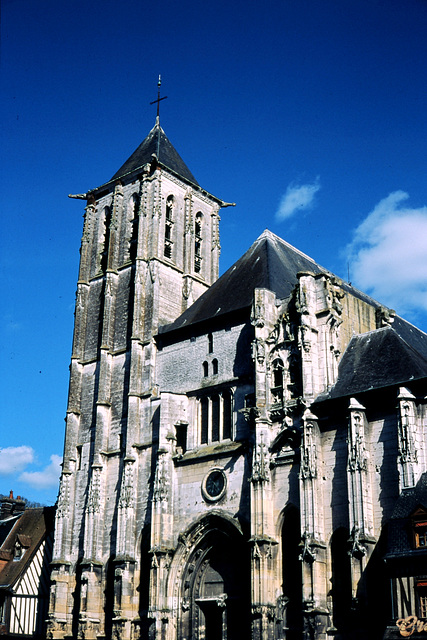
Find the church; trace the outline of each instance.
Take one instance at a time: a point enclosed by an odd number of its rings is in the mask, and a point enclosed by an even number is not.
[[[147,137],[106,184],[74,197],[86,201],[77,291],[63,465],[56,514],[47,637],[56,639],[237,640],[375,640],[408,637],[427,638],[427,335],[384,306],[337,277],[267,229],[229,270],[219,277],[219,211],[230,204],[207,192],[196,180],[157,121]]]

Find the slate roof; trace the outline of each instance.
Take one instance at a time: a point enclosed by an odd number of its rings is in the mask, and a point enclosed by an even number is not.
[[[303,270],[316,274],[324,273],[334,277],[331,272],[318,264],[312,259],[270,231],[265,230],[242,257],[231,267],[189,308],[171,324],[160,327],[159,333],[166,333],[249,307],[252,303],[254,288],[265,288],[274,292],[280,301],[289,297],[298,281],[297,274]],[[346,283],[340,281],[340,286],[356,297],[376,307],[380,306],[378,302]]]
[[[153,155],[157,157],[157,161],[186,180],[198,186],[197,181],[177,152],[169,140],[158,122],[154,126],[147,136],[135,151],[113,176],[111,180],[117,180],[149,163],[152,163]]]
[[[3,527],[9,531],[0,548],[0,560],[7,561],[0,570],[0,589],[7,589],[14,585],[25,570],[45,537],[49,533],[53,531],[54,515],[54,507],[45,507],[41,508],[27,509],[16,517],[0,521],[0,531]],[[16,541],[20,542],[25,551],[20,560],[13,560],[13,553]],[[10,528],[11,521],[14,522]]]
[[[393,557],[406,556],[412,553],[416,554],[425,553],[424,549],[414,550],[409,519],[419,506],[427,510],[427,473],[423,473],[420,478],[415,487],[403,490],[396,502],[394,509],[389,522],[388,531],[388,552],[386,557],[390,558]]]
[[[392,325],[362,334],[353,336],[339,364],[337,381],[328,393],[319,396],[315,402],[346,396],[354,395],[362,392],[394,385],[404,384],[427,376],[427,335],[423,332],[401,318],[396,316]]]
[[[255,288],[265,288],[274,292],[277,298],[282,299],[289,297],[297,282],[297,272],[302,271],[308,271],[318,274],[327,271],[318,265],[310,258],[268,230],[265,230],[242,257],[229,269],[196,301],[173,323],[160,328],[160,333],[165,333],[179,329],[242,309],[251,307]]]

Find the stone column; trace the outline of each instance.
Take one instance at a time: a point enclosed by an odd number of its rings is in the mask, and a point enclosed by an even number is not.
[[[300,558],[302,562],[304,623],[306,640],[313,638],[317,640],[326,639],[326,631],[328,626],[329,612],[327,605],[326,563],[326,546],[324,539],[323,500],[319,470],[319,458],[321,454],[320,435],[316,416],[307,409],[303,417],[303,440],[302,444],[300,480],[301,490],[301,521],[303,548]]]
[[[414,486],[418,480],[421,472],[420,447],[420,439],[417,427],[417,419],[416,400],[414,395],[405,387],[399,388],[398,403],[398,456],[399,478],[400,491]]]
[[[220,246],[219,226],[220,218],[218,214],[218,207],[216,207],[214,212],[211,215],[212,239],[211,248],[212,246],[211,264],[210,283],[214,282],[218,279],[219,265],[219,259],[221,247]]]
[[[156,638],[163,638],[163,632],[168,636],[167,627],[170,616],[167,588],[169,570],[172,556],[173,530],[173,468],[172,455],[174,451],[176,439],[169,425],[162,423],[160,427],[159,450],[158,448],[152,505],[151,547],[150,551],[151,557],[149,615],[154,622],[156,630]],[[165,412],[167,415],[167,409],[165,405]],[[168,404],[166,399],[163,404]]]
[[[352,587],[354,609],[357,610],[363,607],[364,591],[362,577],[376,541],[374,537],[373,514],[372,496],[370,479],[369,456],[366,444],[366,433],[367,423],[364,406],[359,403],[355,398],[351,398],[349,408],[350,414],[348,432],[348,458],[347,471],[349,499],[349,520],[351,547],[349,552],[351,557]]]

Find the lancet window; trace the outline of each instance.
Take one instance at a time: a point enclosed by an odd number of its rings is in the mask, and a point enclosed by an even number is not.
[[[283,400],[284,371],[284,366],[283,362],[279,357],[273,361],[272,366],[272,385],[271,389],[272,399],[273,403],[281,403]]]
[[[96,273],[105,273],[108,265],[108,249],[110,232],[111,216],[111,210],[109,207],[105,207],[101,213],[98,222],[97,245],[97,258]]]
[[[227,389],[199,399],[200,444],[207,444],[233,438],[232,435],[233,400],[231,391]]]
[[[164,250],[164,256],[169,259],[172,257],[173,242],[174,206],[174,199],[173,195],[169,195],[166,201],[165,219]]]
[[[124,259],[125,263],[128,260],[134,261],[136,257],[137,251],[138,229],[138,225],[139,217],[138,213],[139,207],[139,197],[135,193],[131,198],[129,202],[127,214],[127,244],[126,253]]]

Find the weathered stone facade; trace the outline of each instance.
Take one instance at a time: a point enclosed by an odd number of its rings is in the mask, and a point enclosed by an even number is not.
[[[426,468],[424,422],[427,336],[345,283],[267,230],[235,265],[218,280],[219,209],[227,204],[200,188],[157,123],[144,142],[110,182],[84,195],[87,203],[81,250],[63,470],[57,511],[48,637],[186,640],[278,639],[381,638],[394,613],[389,608],[390,589],[384,563],[384,530],[401,490],[414,486]]]

